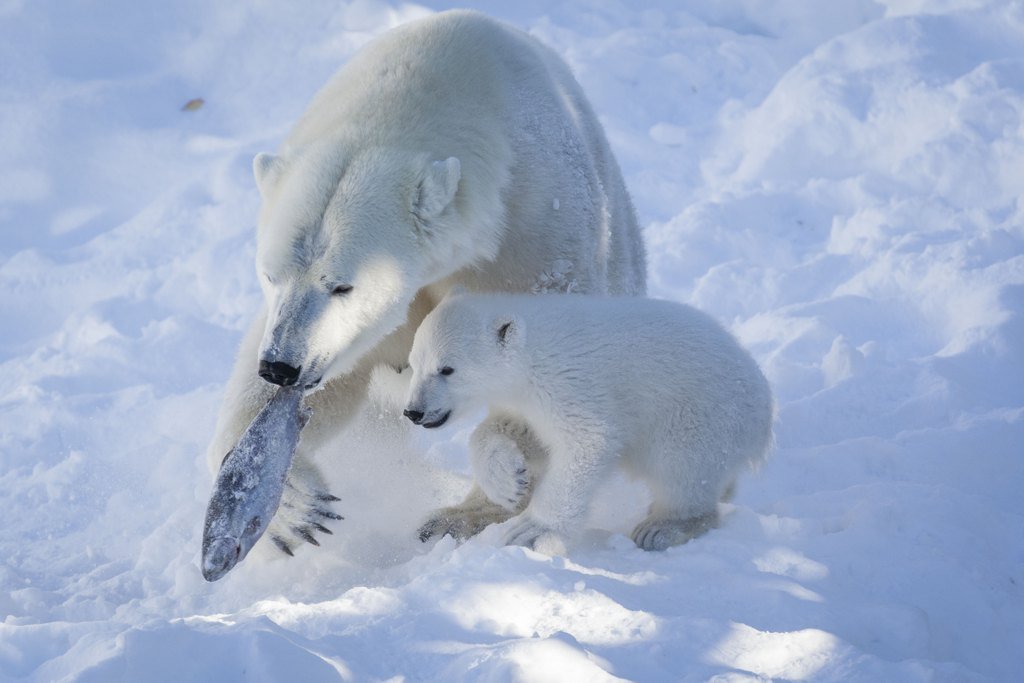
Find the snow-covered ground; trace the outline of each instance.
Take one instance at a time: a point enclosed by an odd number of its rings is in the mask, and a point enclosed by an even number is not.
[[[430,508],[457,500],[465,488],[467,425],[413,434],[375,408],[322,458],[338,460],[331,489],[343,498],[334,535],[290,559],[257,552],[215,585],[204,582],[197,565],[202,518],[211,483],[202,459],[240,333],[260,301],[253,265],[257,196],[249,167],[254,152],[274,149],[317,87],[360,46],[391,26],[445,7],[373,0],[288,2],[4,0],[0,2],[0,665],[2,680],[492,680],[715,680],[1012,681],[1024,671],[1024,162],[1024,4],[978,0],[487,1],[473,5],[530,31],[569,61],[601,116],[635,199],[650,251],[650,293],[704,307],[729,325],[760,361],[778,396],[777,450],[759,473],[745,477],[721,528],[664,554],[639,551],[623,535],[642,515],[645,492],[624,479],[609,483],[585,539],[563,559],[498,545],[490,532],[458,548],[449,538],[429,547],[414,539],[416,524]]]

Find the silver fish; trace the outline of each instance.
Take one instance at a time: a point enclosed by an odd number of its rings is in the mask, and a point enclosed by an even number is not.
[[[304,389],[296,387],[281,387],[262,410],[257,414],[236,445],[226,456],[219,471],[206,513],[202,547],[202,574],[207,581],[215,581],[222,577],[244,558],[266,530],[280,503],[287,475],[303,428],[311,415],[311,410],[301,405]]]

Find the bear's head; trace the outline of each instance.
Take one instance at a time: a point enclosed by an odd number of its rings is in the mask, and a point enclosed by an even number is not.
[[[448,237],[457,218],[460,163],[454,158],[435,162],[425,155],[389,149],[364,149],[354,152],[339,143],[277,157],[261,153],[254,160],[255,175],[263,200],[257,244],[257,267],[267,306],[267,319],[259,353],[259,374],[270,383],[310,387],[350,371],[363,355],[406,320],[408,307],[420,288],[464,265],[450,254],[459,250]]]
[[[453,417],[459,417],[487,404],[500,403],[502,397],[513,396],[515,387],[524,379],[524,327],[520,318],[513,315],[493,315],[483,306],[476,305],[477,297],[457,295],[446,299],[426,317],[417,330],[409,359],[412,376],[404,413],[413,423],[429,428],[438,427]]]

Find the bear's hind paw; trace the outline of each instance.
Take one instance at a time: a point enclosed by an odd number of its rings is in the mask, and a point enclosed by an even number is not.
[[[655,519],[649,518],[640,523],[631,534],[632,539],[639,548],[646,550],[664,550],[672,546],[683,544],[713,528],[717,523],[717,514],[709,514],[683,519]]]

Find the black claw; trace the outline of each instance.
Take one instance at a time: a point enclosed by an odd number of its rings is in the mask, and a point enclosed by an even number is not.
[[[318,546],[320,545],[313,535],[305,528],[292,527],[292,530],[295,534],[311,544]]]
[[[326,492],[320,492],[315,495],[315,498],[320,501],[327,502],[338,502],[342,499],[338,497]]]
[[[431,522],[421,527],[419,531],[419,538],[421,542],[426,542],[437,533],[437,522]]]
[[[310,524],[312,527],[321,532],[329,535],[333,535],[333,533],[330,529],[323,525],[315,521],[311,521]]]
[[[337,520],[342,520],[345,518],[338,514],[331,511],[318,508],[312,508],[313,512],[325,518]]]
[[[284,553],[289,556],[295,556],[289,545],[281,538],[277,536],[272,536],[271,538],[274,543],[277,547],[280,550]]]

